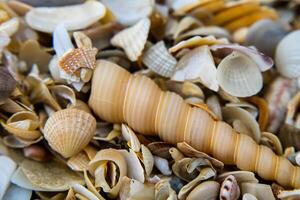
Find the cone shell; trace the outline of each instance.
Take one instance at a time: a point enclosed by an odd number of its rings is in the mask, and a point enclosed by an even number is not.
[[[163,41],[160,41],[149,49],[146,52],[143,56],[143,62],[147,67],[155,72],[160,75],[166,77],[170,77],[173,75],[177,62],[175,58],[169,53]]]
[[[150,28],[150,20],[147,18],[143,18],[145,19],[142,19],[134,25],[133,26],[123,30],[114,36],[111,40],[112,45],[119,47],[121,47],[125,52],[128,57],[131,61],[137,61],[138,57],[141,55],[147,40],[148,35]]]
[[[238,97],[246,97],[251,96],[259,92],[262,88],[263,84],[262,79],[262,75],[256,63],[246,56],[235,51],[229,55],[222,60],[218,66],[217,71],[217,78],[220,86],[223,90],[231,95]]]
[[[96,121],[94,117],[90,114],[84,111],[76,109],[64,109],[66,110],[61,110],[53,114],[47,121],[45,125],[44,132],[45,139],[46,139],[51,147],[65,157],[70,157],[81,151],[90,141],[94,135],[96,130]]]
[[[291,78],[295,78],[300,76],[300,59],[299,55],[300,51],[300,44],[299,46],[300,40],[300,29],[289,34],[281,40],[277,47],[275,55],[275,60],[276,66],[280,74],[286,77]]]
[[[69,51],[60,59],[59,60],[59,67],[63,69],[66,72],[73,75],[74,74],[78,77],[80,76],[80,72],[79,69],[81,68],[85,68],[94,69],[95,67],[97,49],[95,48],[77,48],[70,51]]]

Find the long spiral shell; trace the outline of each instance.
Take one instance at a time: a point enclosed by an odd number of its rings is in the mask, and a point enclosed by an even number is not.
[[[96,66],[92,82],[91,95],[89,101],[89,105],[98,116],[103,119],[115,123],[121,123],[125,122],[136,131],[145,135],[157,135],[166,142],[173,144],[185,141],[196,149],[207,153],[229,165],[234,164],[242,170],[253,171],[266,180],[274,180],[284,186],[288,186],[296,188],[300,187],[300,168],[292,165],[286,158],[275,155],[272,150],[265,146],[259,145],[251,138],[244,134],[237,134],[230,125],[212,118],[208,112],[197,107],[193,107],[189,105],[177,94],[170,92],[164,92],[150,79],[144,76],[138,75],[132,75],[124,69],[117,65],[104,60],[98,60]]]

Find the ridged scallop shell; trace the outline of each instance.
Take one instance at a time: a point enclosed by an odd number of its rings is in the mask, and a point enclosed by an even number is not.
[[[204,85],[208,88],[214,91],[218,91],[219,88],[217,80],[217,70],[211,53],[209,47],[205,45],[194,49],[189,52],[182,57],[177,64],[176,69],[177,69],[171,79],[177,81],[189,81],[198,82],[198,81]]]
[[[11,92],[15,89],[16,85],[16,81],[15,80],[10,73],[7,68],[3,67],[0,67],[0,104],[3,100],[4,101],[10,96]]]
[[[66,6],[60,7],[42,7],[34,8],[26,14],[25,19],[28,25],[32,28],[39,31],[49,33],[53,32],[55,28],[59,23],[63,23],[68,30],[76,30],[83,29],[87,27],[101,19],[106,14],[106,10],[102,3],[98,1],[86,1],[86,3],[77,5]]]
[[[154,1],[152,0],[142,0],[144,1],[136,0],[131,0],[130,3],[125,3],[125,5],[123,0],[102,0],[103,4],[109,9],[110,9],[118,22],[124,25],[132,25],[139,21],[141,19],[150,16],[153,10],[154,6]]]
[[[148,18],[144,18],[139,21],[134,25],[133,26],[123,30],[115,35],[111,40],[111,44],[117,47],[121,47],[125,52],[128,57],[131,61],[136,61],[141,54],[145,46],[150,28],[150,21]]]
[[[84,68],[93,69],[95,68],[97,49],[95,48],[77,48],[69,51],[65,53],[63,57],[59,59],[58,63],[60,68],[64,70],[65,72],[78,77],[80,77],[81,74],[79,69]]]
[[[300,51],[300,44],[299,46],[300,40],[300,30],[298,30],[292,32],[283,38],[279,43],[276,49],[275,58],[275,60],[276,66],[280,74],[286,77],[291,78],[295,78],[300,76],[300,59],[299,55]]]
[[[148,68],[152,70],[156,73],[164,77],[171,77],[174,73],[177,62],[177,61],[168,51],[163,41],[160,41],[148,49],[143,56],[143,62]]]
[[[220,62],[217,69],[217,79],[221,88],[226,92],[233,96],[240,97],[246,97],[251,96],[259,92],[262,88],[263,84],[262,75],[256,63],[246,56],[240,53],[234,51]]]
[[[64,109],[66,110],[61,110],[54,113],[47,121],[45,125],[44,131],[44,135],[50,146],[56,151],[65,157],[70,157],[81,151],[90,141],[94,135],[96,130],[96,121],[94,117],[90,114],[84,111],[76,109]]]

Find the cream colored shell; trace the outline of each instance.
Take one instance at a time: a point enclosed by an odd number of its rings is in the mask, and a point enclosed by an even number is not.
[[[94,135],[96,130],[96,121],[94,117],[90,114],[84,111],[76,109],[64,109],[66,110],[61,110],[53,114],[47,121],[45,125],[44,131],[44,135],[50,146],[56,151],[65,157],[70,157],[81,151],[90,141]]]

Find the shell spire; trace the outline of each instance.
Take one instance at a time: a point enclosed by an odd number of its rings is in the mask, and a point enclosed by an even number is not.
[[[231,126],[224,122],[213,118],[207,111],[198,107],[194,107],[188,104],[177,94],[170,92],[164,92],[150,79],[141,75],[132,75],[124,69],[113,63],[101,59],[97,64],[92,81],[91,95],[89,101],[89,105],[100,118],[110,122],[119,123],[125,122],[136,131],[145,135],[157,135],[164,141],[172,144],[176,144],[183,141],[200,151],[210,154],[215,158],[227,164],[231,165],[235,164],[240,169],[255,172],[261,177],[267,180],[274,180],[284,186],[298,188],[300,187],[300,167],[293,166],[287,159],[281,156],[277,156],[271,149],[265,146],[259,145],[249,136],[244,134],[239,134],[233,130]]]

